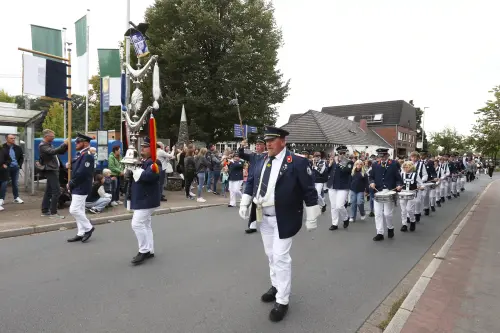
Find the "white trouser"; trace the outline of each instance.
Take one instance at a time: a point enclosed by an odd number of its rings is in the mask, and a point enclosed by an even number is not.
[[[152,214],[156,208],[152,208],[148,209],[140,209],[134,210],[132,221],[131,225],[134,232],[138,241],[139,249],[139,253],[148,253],[146,252],[154,253],[154,249],[153,234],[151,223],[152,219]]]
[[[435,207],[436,203],[436,192],[439,191],[438,186],[434,189],[429,189],[429,197],[430,205],[431,207]]]
[[[292,243],[292,238],[280,239],[279,234],[276,216],[265,216],[264,214],[262,223],[260,223],[260,230],[262,237],[265,252],[269,261],[270,277],[272,285],[277,289],[276,302],[280,304],[287,305],[289,302],[289,297],[291,289],[291,264],[292,260],[290,255],[290,251]]]
[[[414,210],[413,208],[414,214],[421,214],[423,210],[423,201],[424,191],[422,191],[418,190],[415,199],[413,199],[414,203]]]
[[[441,180],[440,185],[440,197],[445,197],[447,196],[448,182],[446,179],[445,180]]]
[[[424,191],[421,191],[422,201],[422,206],[420,206],[424,209],[429,209],[430,207],[430,193],[431,191],[429,187],[426,187]]]
[[[344,221],[348,219],[348,214],[346,209],[344,205],[345,205],[349,190],[344,190],[330,189],[328,191],[331,207],[332,226],[338,226],[339,220]]]
[[[85,211],[85,206],[87,195],[82,195],[72,194],[72,198],[69,210],[70,214],[75,218],[77,226],[77,236],[82,236],[88,231],[92,230],[92,225],[86,216]]]
[[[241,180],[237,180],[239,181],[229,181],[230,200],[229,204],[233,206],[237,206],[236,205],[237,196],[242,197],[241,188],[243,181]]]
[[[457,194],[457,184],[458,180],[454,182],[452,180],[451,183],[451,193],[453,194]]]
[[[375,221],[377,233],[383,235],[384,233],[384,218],[388,229],[393,229],[394,227],[392,223],[393,211],[395,206],[393,202],[383,203],[374,201],[374,207]]]
[[[465,183],[466,181],[465,177],[462,177],[458,179],[460,190],[465,188]]]
[[[408,216],[410,218],[410,222],[415,222],[415,210],[416,204],[418,200],[416,198],[411,200],[401,198],[400,201],[402,223],[402,225],[407,225],[407,220]]]
[[[321,207],[325,206],[325,203],[323,195],[323,183],[315,183],[315,187],[318,194],[318,203]]]
[[[451,178],[449,178],[447,184],[447,195],[450,196],[451,196],[452,183]]]

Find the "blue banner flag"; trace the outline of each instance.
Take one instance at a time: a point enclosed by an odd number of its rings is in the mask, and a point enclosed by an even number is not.
[[[242,126],[239,124],[234,124],[234,137],[237,138],[242,138],[247,137],[247,134],[250,133],[257,133],[257,127],[245,125],[244,124],[242,129]]]
[[[146,42],[146,40],[143,35],[140,31],[134,30],[136,31],[133,31],[130,37],[133,43],[136,54],[138,58],[141,58],[146,56],[149,55],[149,51]]]

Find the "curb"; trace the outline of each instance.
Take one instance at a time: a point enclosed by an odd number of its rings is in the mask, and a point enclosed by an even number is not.
[[[476,200],[467,214],[463,218],[457,226],[422,274],[407,296],[383,333],[400,333],[405,325],[407,321],[419,300],[425,291],[430,281],[442,262],[447,259],[447,255],[451,247],[479,204],[482,198],[491,186],[492,185],[500,180],[495,180],[487,185],[486,187]]]
[[[38,226],[34,225],[29,227],[25,227],[0,231],[0,239],[7,238],[30,235],[41,233],[71,229],[76,228],[76,221],[68,221],[66,222],[62,222]],[[154,211],[152,215],[154,216],[187,211],[227,205],[222,203],[220,204],[207,204],[196,206],[187,206],[167,208],[161,208]],[[133,214],[132,212],[123,214],[101,217],[97,217],[91,220],[92,225],[99,225],[132,219]]]

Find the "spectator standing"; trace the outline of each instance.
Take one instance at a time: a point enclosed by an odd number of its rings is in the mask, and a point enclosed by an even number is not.
[[[194,200],[194,196],[190,194],[190,188],[195,176],[196,170],[196,166],[195,161],[193,155],[194,150],[190,148],[188,148],[184,151],[186,151],[184,159],[184,179],[185,185],[184,183],[186,198],[193,200]]]
[[[165,152],[163,143],[159,142],[157,144],[157,160],[159,160],[163,169],[160,172],[160,187],[161,201],[167,201],[167,200],[163,192],[164,190],[165,185],[167,177],[167,166],[169,163],[169,157],[167,153]]]
[[[207,150],[206,148],[202,148],[199,152],[195,159],[196,171],[196,172],[198,176],[198,182],[197,201],[200,202],[206,202],[206,201],[202,196],[202,192],[203,186],[205,183],[205,175],[206,173],[209,169],[211,164],[206,157],[207,155]]]
[[[23,163],[24,159],[24,155],[23,151],[21,147],[15,144],[15,140],[16,136],[13,134],[9,134],[5,136],[6,142],[2,147],[8,155],[8,166],[7,170],[8,176],[11,181],[14,198],[14,203],[22,204],[24,202],[19,196],[19,189],[18,185],[19,173],[22,168]],[[0,189],[0,207],[3,204],[7,190],[8,181],[6,182],[2,182]]]
[[[219,180],[221,173],[222,167],[220,158],[215,150],[212,155],[212,159],[213,173],[212,171],[213,186],[212,193],[216,195],[220,195],[217,191],[217,184]]]
[[[3,186],[3,184],[8,182],[8,162],[9,156],[6,150],[4,149],[0,149],[0,186],[4,187]],[[4,211],[3,204],[3,199],[0,199],[0,211]]]
[[[117,203],[115,204],[119,205],[124,203],[119,200],[120,196],[120,192],[121,182],[123,178],[124,174],[124,167],[121,162],[121,151],[120,146],[114,146],[108,158],[108,167],[111,172],[111,176],[115,178],[114,183],[114,191],[112,194],[112,203]]]

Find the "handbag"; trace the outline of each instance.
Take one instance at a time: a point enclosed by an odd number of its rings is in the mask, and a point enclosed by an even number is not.
[[[167,162],[166,169],[166,173],[169,174],[174,172],[172,164],[169,162]]]

